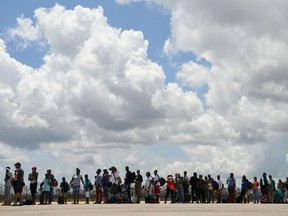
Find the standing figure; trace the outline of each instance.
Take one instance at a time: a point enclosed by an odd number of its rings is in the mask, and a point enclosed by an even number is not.
[[[86,200],[86,204],[89,204],[90,194],[90,190],[94,189],[93,188],[93,184],[92,186],[90,179],[88,178],[88,174],[85,174],[84,185],[85,194]]]
[[[172,175],[168,175],[167,177],[167,181],[166,194],[164,203],[165,203],[166,205],[169,194],[171,194],[171,203],[175,203],[175,191],[176,191],[175,187],[175,183]]]
[[[230,173],[230,175],[227,180],[226,182],[228,186],[228,202],[231,203],[235,203],[235,199],[236,187],[236,181],[234,177],[234,174],[232,173]]]
[[[198,204],[199,200],[199,188],[198,186],[199,180],[198,176],[196,172],[195,173],[194,171],[193,176],[190,177],[191,193],[191,203],[195,202],[193,201],[195,200]]]
[[[76,174],[74,174],[70,182],[70,187],[72,187],[73,191],[73,196],[74,202],[71,204],[79,204],[80,189],[80,185],[81,181],[84,187],[85,186],[82,175],[80,175],[80,169],[78,168],[76,168]]]
[[[101,174],[101,169],[97,169],[95,179],[96,195],[96,199],[94,204],[101,204],[102,200],[102,196],[103,192],[102,187],[103,176],[99,175]]]
[[[109,200],[109,190],[108,185],[110,181],[110,176],[107,169],[103,169],[102,184],[103,191],[104,195],[104,201],[106,204]]]
[[[69,185],[67,181],[66,183],[66,179],[64,176],[62,179],[62,183],[61,181],[60,186],[61,195],[62,195],[64,199],[64,203],[67,204],[67,194],[69,190]]]
[[[11,204],[11,195],[12,181],[13,175],[10,171],[10,167],[8,165],[5,170],[6,170],[4,182],[5,182],[5,203],[1,205],[4,206],[10,206]]]
[[[267,175],[266,173],[263,173],[261,179],[260,177],[260,182],[261,198],[261,203],[268,203],[269,199],[269,194],[268,196],[269,191],[268,186],[269,186],[268,182]]]
[[[158,174],[158,171],[156,170],[154,170],[154,190],[156,203],[160,203],[160,192],[161,194],[160,188],[160,184],[161,186],[160,182],[160,178]]]
[[[257,177],[254,177],[253,179],[252,186],[252,191],[253,201],[254,205],[255,203],[259,203],[259,185],[260,185],[257,179]]]
[[[222,203],[222,193],[224,186],[224,185],[220,177],[220,175],[217,175],[217,177],[216,184],[214,181],[214,186],[213,186],[215,191],[217,203]]]
[[[183,185],[184,191],[184,202],[186,203],[190,203],[190,199],[189,188],[189,177],[187,175],[187,171],[184,171],[184,181]]]
[[[32,172],[28,175],[28,179],[30,182],[30,188],[32,203],[33,204],[35,205],[36,204],[35,200],[36,200],[37,187],[38,181],[38,176],[37,167],[33,166],[32,168]]]
[[[24,178],[24,172],[22,168],[21,167],[21,163],[18,162],[14,164],[14,165],[16,169],[14,175],[14,177],[12,179],[13,184],[12,182],[14,188],[15,198],[13,206],[17,206],[18,200],[19,202],[19,206],[22,206],[23,204],[23,195],[22,197],[23,189],[24,185],[25,187]]]
[[[137,201],[135,202],[140,203],[141,195],[141,191],[143,179],[142,175],[140,174],[140,170],[137,170],[136,176],[135,179],[135,192],[137,199]]]

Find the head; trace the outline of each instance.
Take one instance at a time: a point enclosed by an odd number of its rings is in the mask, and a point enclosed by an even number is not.
[[[271,180],[272,179],[272,175],[269,175],[269,179]]]
[[[234,177],[234,173],[230,173],[230,177],[233,178]]]
[[[154,170],[154,175],[157,175],[158,173],[158,171],[156,170]]]
[[[6,172],[9,172],[10,171],[10,167],[8,166],[5,168]]]
[[[262,176],[265,178],[267,177],[267,174],[264,172]]]
[[[38,167],[33,166],[32,168],[32,172],[36,172],[37,168]]]
[[[140,170],[139,169],[136,171],[138,175],[140,174]]]
[[[188,175],[187,174],[187,171],[184,171],[184,176]]]
[[[127,173],[129,170],[129,166],[126,166],[125,169]]]
[[[117,168],[114,166],[113,166],[110,168],[108,169],[113,173],[117,172]]]
[[[85,174],[85,179],[89,178],[88,177],[88,174]]]
[[[208,175],[208,179],[211,179],[211,175],[209,173]]]
[[[199,175],[199,178],[202,179],[204,177],[201,175]]]
[[[48,173],[50,176],[51,172],[51,169],[48,169],[47,171],[47,175]]]
[[[80,174],[80,169],[78,168],[76,168],[76,174]]]
[[[108,170],[107,169],[103,169],[103,174],[108,174]]]
[[[217,179],[220,180],[220,175],[217,175]]]
[[[99,174],[101,173],[101,169],[97,169],[96,174],[100,175]]]
[[[246,180],[246,176],[244,174],[242,177],[242,180]]]
[[[257,177],[254,177],[254,181],[257,181]]]
[[[149,177],[151,176],[150,172],[146,172],[146,176]]]
[[[62,181],[65,182],[66,180],[66,178],[64,177],[62,177]]]
[[[197,177],[197,173],[195,171],[193,174],[194,177]]]
[[[20,168],[21,167],[21,163],[19,162],[18,162],[14,164],[15,168]]]

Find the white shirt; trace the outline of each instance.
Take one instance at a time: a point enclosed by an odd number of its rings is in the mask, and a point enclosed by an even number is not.
[[[118,184],[118,179],[120,176],[118,172],[114,172],[116,173],[112,173],[111,176],[111,181],[113,185],[115,183]]]

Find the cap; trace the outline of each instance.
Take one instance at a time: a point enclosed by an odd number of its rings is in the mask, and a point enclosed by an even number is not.
[[[10,170],[10,167],[8,166],[7,165],[6,170]]]
[[[20,162],[16,162],[14,165],[14,166],[18,165],[21,166],[21,163]]]
[[[32,168],[33,171],[33,169],[37,169],[36,165],[35,167],[34,165]]]
[[[115,166],[111,166],[113,167],[109,168],[109,170],[114,171],[112,170],[117,170]]]

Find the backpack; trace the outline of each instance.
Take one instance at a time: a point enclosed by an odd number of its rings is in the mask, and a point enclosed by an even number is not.
[[[162,177],[160,177],[159,180],[161,186],[163,186],[166,182],[166,180]]]
[[[93,190],[93,186],[91,182],[90,182],[89,186],[90,190]]]
[[[214,180],[213,182],[213,186],[214,190],[219,190],[219,186],[218,182]]]
[[[135,172],[132,172],[129,174],[128,183],[134,183],[136,176]]]

